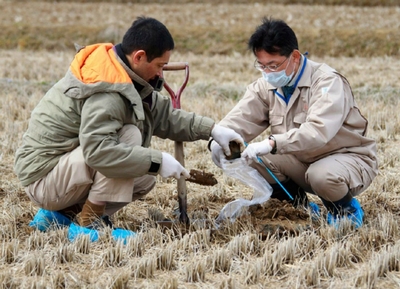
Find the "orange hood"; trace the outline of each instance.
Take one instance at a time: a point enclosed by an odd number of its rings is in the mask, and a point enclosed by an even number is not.
[[[113,48],[113,44],[109,43],[103,43],[101,44],[96,44],[84,47],[77,53],[71,64],[70,69],[74,76],[79,80],[86,84],[91,84],[99,82],[116,83],[133,83],[125,70],[118,61]]]

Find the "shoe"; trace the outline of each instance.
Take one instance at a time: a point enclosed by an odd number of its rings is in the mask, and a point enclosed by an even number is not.
[[[99,234],[98,230],[80,226],[74,223],[72,223],[69,228],[68,233],[68,239],[72,242],[82,235],[88,235],[91,242],[96,242],[99,238]]]
[[[328,212],[327,217],[327,223],[332,226],[336,228],[338,228],[341,221],[342,220],[347,219],[351,221],[351,222],[355,227],[357,229],[361,227],[363,223],[363,219],[364,213],[360,204],[357,199],[353,198],[345,208],[344,206],[342,212],[336,215],[334,215],[330,212]]]
[[[105,227],[109,227],[113,228],[113,226],[108,216],[104,216],[97,220],[88,226],[87,227],[83,227],[73,223],[70,225],[68,233],[68,239],[72,242],[76,240],[79,236],[84,235],[88,235],[91,242],[97,242],[101,234],[100,229]],[[122,241],[125,246],[130,237],[136,237],[136,233],[132,231],[119,228],[115,228],[116,229],[112,229],[111,235],[115,241]]]
[[[59,228],[70,225],[72,221],[67,217],[60,213],[56,211],[51,211],[40,208],[36,214],[33,219],[29,224],[29,226],[37,229],[43,232],[47,231],[50,227],[54,226],[58,228]]]
[[[308,207],[310,211],[311,219],[314,220],[318,220],[320,218],[321,214],[319,206],[315,203],[313,202],[309,202]]]
[[[112,236],[115,241],[122,241],[125,246],[130,238],[132,238],[136,236],[136,233],[132,231],[124,229],[118,228],[112,230]]]
[[[84,227],[74,223],[71,224],[68,231],[68,239],[72,242],[76,240],[79,236],[84,235],[88,235],[91,242],[96,242],[99,238],[99,230],[100,230],[105,227],[113,227],[112,223],[109,218],[108,216],[101,216],[103,217],[97,219],[86,227]]]
[[[105,215],[100,218],[97,219],[89,225],[88,224],[87,228],[97,230],[101,229],[105,227],[108,227],[113,228],[113,225],[111,221],[107,215]]]
[[[279,184],[271,184],[272,189],[273,191],[271,195],[271,198],[277,199],[281,201],[286,201],[292,204],[295,208],[300,207],[304,207],[307,203],[308,205],[308,198],[306,193],[303,188],[302,188],[296,183],[293,180],[289,179]],[[282,185],[285,189],[284,191],[282,187]]]

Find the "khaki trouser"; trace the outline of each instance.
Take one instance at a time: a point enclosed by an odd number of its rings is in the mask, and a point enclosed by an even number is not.
[[[293,155],[275,155],[269,154],[261,159],[264,163],[281,182],[289,178],[291,179],[306,191],[317,195],[325,200],[334,202],[340,200],[349,192],[354,196],[358,195],[364,191],[372,182],[376,174],[372,168],[359,156],[355,154],[337,154],[328,156],[310,164],[305,164],[300,162]],[[271,184],[276,182],[267,171],[265,167],[258,163],[253,163],[252,167],[256,168],[265,179]]]
[[[105,214],[111,215],[126,205],[135,200],[141,198],[151,191],[155,185],[156,177],[151,175],[146,175],[134,179],[120,178],[108,178],[86,165],[81,147],[77,147],[72,151],[67,153],[61,157],[58,164],[44,177],[26,187],[26,192],[31,200],[38,206],[48,210],[58,211],[76,204],[83,205],[88,197],[93,200],[102,201],[107,202]],[[119,131],[120,141],[132,145],[141,145],[142,139],[140,131],[136,126],[130,125],[126,125]]]

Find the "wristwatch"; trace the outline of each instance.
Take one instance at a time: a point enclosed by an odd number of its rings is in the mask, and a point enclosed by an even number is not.
[[[277,146],[275,137],[272,135],[271,134],[268,138],[269,140],[273,140],[274,141],[274,145],[272,150],[269,152],[272,154],[276,154],[277,150]]]

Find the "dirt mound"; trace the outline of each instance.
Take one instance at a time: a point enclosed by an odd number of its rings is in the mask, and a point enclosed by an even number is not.
[[[296,235],[302,231],[312,229],[314,224],[308,211],[303,208],[295,208],[287,202],[271,199],[264,203],[250,206],[241,216],[236,219],[235,224],[245,224],[243,230],[251,229],[261,234],[262,238],[272,235],[281,236],[291,236]],[[188,212],[190,216],[191,230],[196,230],[202,228],[209,228],[214,230],[217,227],[215,222],[218,211],[211,209],[207,206],[198,204],[188,206]],[[188,232],[189,227],[179,223],[179,212],[175,211],[176,215],[168,220],[174,224],[162,225],[170,228],[174,225],[181,233]],[[226,229],[233,224],[228,219],[226,223],[218,223],[219,229]]]
[[[250,206],[249,211],[251,222],[256,229],[264,236],[273,234],[284,235],[286,234],[290,235],[294,235],[304,230],[311,228],[312,223],[308,211],[302,208],[294,208],[291,204],[274,199],[271,199],[262,204]]]

